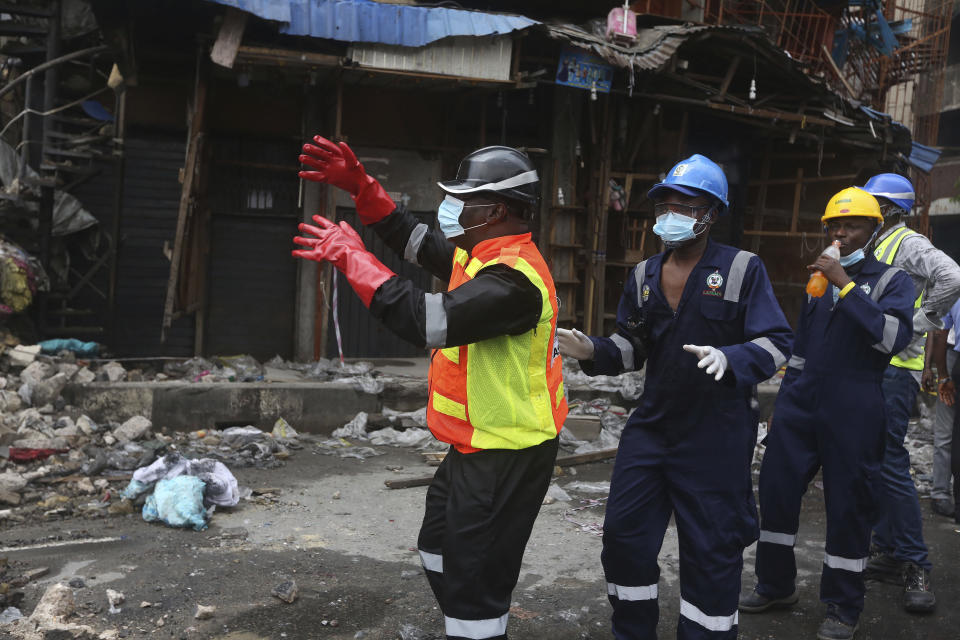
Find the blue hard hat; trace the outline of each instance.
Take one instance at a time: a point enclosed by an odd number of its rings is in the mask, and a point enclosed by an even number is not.
[[[663,190],[669,189],[691,196],[697,196],[707,194],[719,200],[722,204],[721,211],[725,211],[729,205],[728,198],[728,186],[726,177],[722,169],[710,159],[700,154],[695,154],[678,163],[672,168],[663,181],[653,186],[647,193],[648,198],[655,199],[663,196]]]
[[[913,207],[915,200],[915,192],[911,181],[905,177],[895,173],[883,173],[871,177],[862,188],[876,198],[885,198],[909,214]]]

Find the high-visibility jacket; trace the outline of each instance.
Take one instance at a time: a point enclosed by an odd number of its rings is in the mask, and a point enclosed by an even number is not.
[[[904,226],[890,234],[874,248],[874,256],[881,262],[892,265],[900,246],[905,238],[916,233],[916,232]],[[899,367],[922,372],[924,365],[924,354],[922,350],[918,356],[906,360],[897,355],[892,356],[890,364]],[[923,296],[922,290],[915,301],[914,310],[920,309]]]
[[[562,383],[562,363],[556,338],[558,306],[554,284],[545,261],[528,234],[517,236],[507,236],[486,241],[475,247],[472,257],[460,248],[455,251],[448,291],[472,279],[482,268],[496,264],[506,265],[523,273],[541,292],[542,308],[538,322],[533,329],[518,335],[503,335],[461,346],[436,349],[432,352],[429,380],[427,424],[437,439],[451,444],[464,454],[487,449],[522,449],[532,447],[558,435],[568,411]]]

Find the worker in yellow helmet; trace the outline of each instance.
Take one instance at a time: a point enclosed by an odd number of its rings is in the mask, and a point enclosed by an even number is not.
[[[880,474],[885,436],[885,409],[880,384],[891,355],[899,352],[911,340],[914,291],[910,278],[901,270],[878,262],[868,248],[884,221],[876,198],[853,186],[831,198],[822,217],[828,240],[839,241],[839,260],[824,253],[807,269],[820,271],[832,285],[823,297],[808,297],[799,319],[793,352],[775,404],[775,425],[771,429],[759,478],[761,528],[756,557],[756,589],[740,598],[740,611],[751,614],[795,604],[799,598],[794,547],[796,543],[802,495],[813,478],[822,467],[827,521],[827,535],[819,597],[828,607],[817,636],[820,640],[846,640],[854,637],[864,600],[864,572],[869,556],[871,530],[879,515]]]

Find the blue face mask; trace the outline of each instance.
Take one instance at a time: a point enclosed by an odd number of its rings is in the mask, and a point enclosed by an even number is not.
[[[439,206],[437,215],[440,227],[445,237],[449,239],[463,235],[468,230],[484,226],[488,223],[485,222],[465,229],[460,225],[459,220],[461,214],[466,205],[464,202],[448,194]],[[486,206],[484,205],[473,205],[476,206]]]
[[[864,248],[860,248],[846,256],[841,256],[839,260],[841,266],[845,268],[849,266],[857,264],[865,258],[865,253]],[[880,229],[882,225],[877,225],[875,230],[867,242],[865,246],[870,246]]]
[[[713,214],[711,210],[699,221],[690,217],[671,212],[658,216],[657,221],[653,228],[654,233],[662,239],[667,248],[675,248],[690,240],[695,239],[706,227]]]
[[[861,248],[846,256],[841,256],[839,260],[840,264],[845,268],[858,263],[863,260],[865,256],[864,249]]]

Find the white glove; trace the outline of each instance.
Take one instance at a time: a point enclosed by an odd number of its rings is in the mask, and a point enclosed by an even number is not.
[[[592,360],[594,353],[594,344],[586,335],[576,329],[570,330],[557,328],[557,337],[561,354],[569,356],[579,360]]]
[[[688,344],[683,346],[684,350],[695,355],[699,358],[698,367],[702,369],[706,367],[705,373],[709,375],[714,375],[716,382],[721,380],[727,368],[727,358],[723,352],[711,346],[701,346]]]
[[[916,333],[910,342],[904,350],[897,354],[902,360],[909,360],[921,355],[923,353],[924,341]]]

